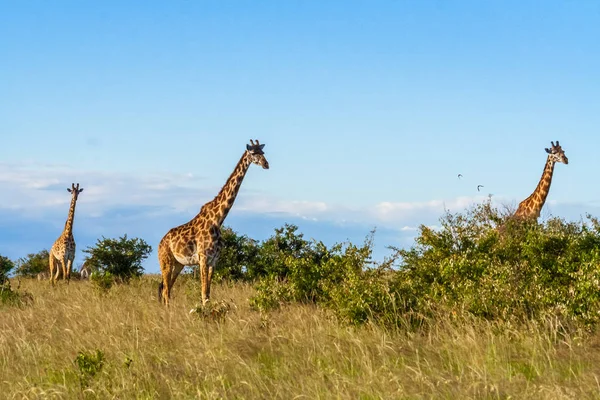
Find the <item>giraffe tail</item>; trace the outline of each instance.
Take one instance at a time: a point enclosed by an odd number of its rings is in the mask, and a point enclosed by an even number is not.
[[[164,281],[163,283],[162,279],[158,286],[158,301],[162,303],[163,299],[162,293],[164,285]]]

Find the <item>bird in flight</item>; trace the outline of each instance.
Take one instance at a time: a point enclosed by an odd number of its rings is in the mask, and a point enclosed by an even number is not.
[[[477,188],[478,191],[480,191],[480,188],[485,186],[481,185],[478,185]]]
[[[458,177],[459,179],[463,177],[463,175],[462,174],[458,174]]]

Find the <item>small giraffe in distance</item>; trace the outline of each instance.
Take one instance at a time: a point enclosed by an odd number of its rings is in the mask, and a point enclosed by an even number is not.
[[[50,281],[54,285],[62,273],[62,278],[69,282],[76,248],[74,238],[72,233],[76,203],[79,195],[84,189],[79,187],[79,183],[76,185],[73,183],[71,188],[66,188],[72,195],[68,216],[64,229],[62,233],[53,245],[49,253]]]
[[[543,173],[541,178],[534,192],[527,198],[520,203],[514,217],[522,219],[538,219],[541,213],[542,208],[548,195],[553,176],[554,169],[556,162],[568,164],[568,159],[557,140],[555,145],[553,141],[551,143],[552,147],[550,149],[546,148],[545,150],[548,154]]]
[[[250,164],[260,165],[264,169],[269,169],[269,164],[265,157],[263,150],[265,144],[261,144],[257,141],[250,140],[250,144],[246,146],[246,150],[239,161],[223,187],[214,199],[203,206],[198,214],[189,222],[171,229],[167,233],[160,241],[158,249],[158,256],[162,277],[158,290],[158,299],[168,305],[172,288],[177,277],[185,266],[198,265],[200,270],[202,298],[203,305],[210,301],[210,288],[213,272],[222,246],[220,229],[234,202]]]

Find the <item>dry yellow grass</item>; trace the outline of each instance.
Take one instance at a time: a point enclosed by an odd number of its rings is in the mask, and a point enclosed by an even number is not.
[[[438,322],[426,333],[389,332],[371,327],[355,329],[341,325],[321,311],[312,306],[293,306],[265,317],[249,309],[247,299],[252,293],[251,287],[215,285],[214,300],[224,299],[234,305],[223,321],[208,321],[191,312],[200,296],[198,283],[180,280],[171,307],[167,310],[156,301],[155,277],[147,277],[131,285],[115,287],[102,295],[88,282],[75,281],[52,288],[47,282],[24,280],[20,288],[33,294],[34,304],[20,308],[0,306],[0,398],[76,398],[165,399],[173,398],[300,399],[490,398],[569,399],[600,398],[600,335],[580,339],[576,335],[561,337],[550,323],[544,327],[533,325],[514,329],[474,320],[458,323],[449,318]],[[105,353],[105,366],[85,385],[80,384],[78,368],[74,361],[79,351],[93,351],[98,349]]]

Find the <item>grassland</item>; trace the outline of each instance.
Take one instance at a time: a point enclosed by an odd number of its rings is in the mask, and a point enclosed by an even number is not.
[[[292,306],[268,315],[261,315],[248,307],[248,299],[254,291],[249,285],[215,285],[212,292],[215,302],[222,300],[233,306],[222,320],[211,320],[191,311],[199,297],[199,284],[182,278],[175,288],[175,297],[169,310],[156,301],[157,277],[147,276],[129,285],[115,287],[104,295],[87,282],[75,281],[52,288],[45,282],[23,279],[19,290],[31,293],[34,303],[20,307],[0,306],[0,399],[75,398],[162,399],[176,398],[297,399],[415,399],[436,398],[467,399],[567,399],[600,398],[600,335],[563,334],[561,328],[551,322],[514,327],[453,315],[439,317],[428,329],[417,332],[400,331],[390,332],[372,326],[356,328],[341,325],[331,316],[312,306]],[[92,352],[103,351],[104,362],[95,375],[85,379],[75,360],[80,352]]]

